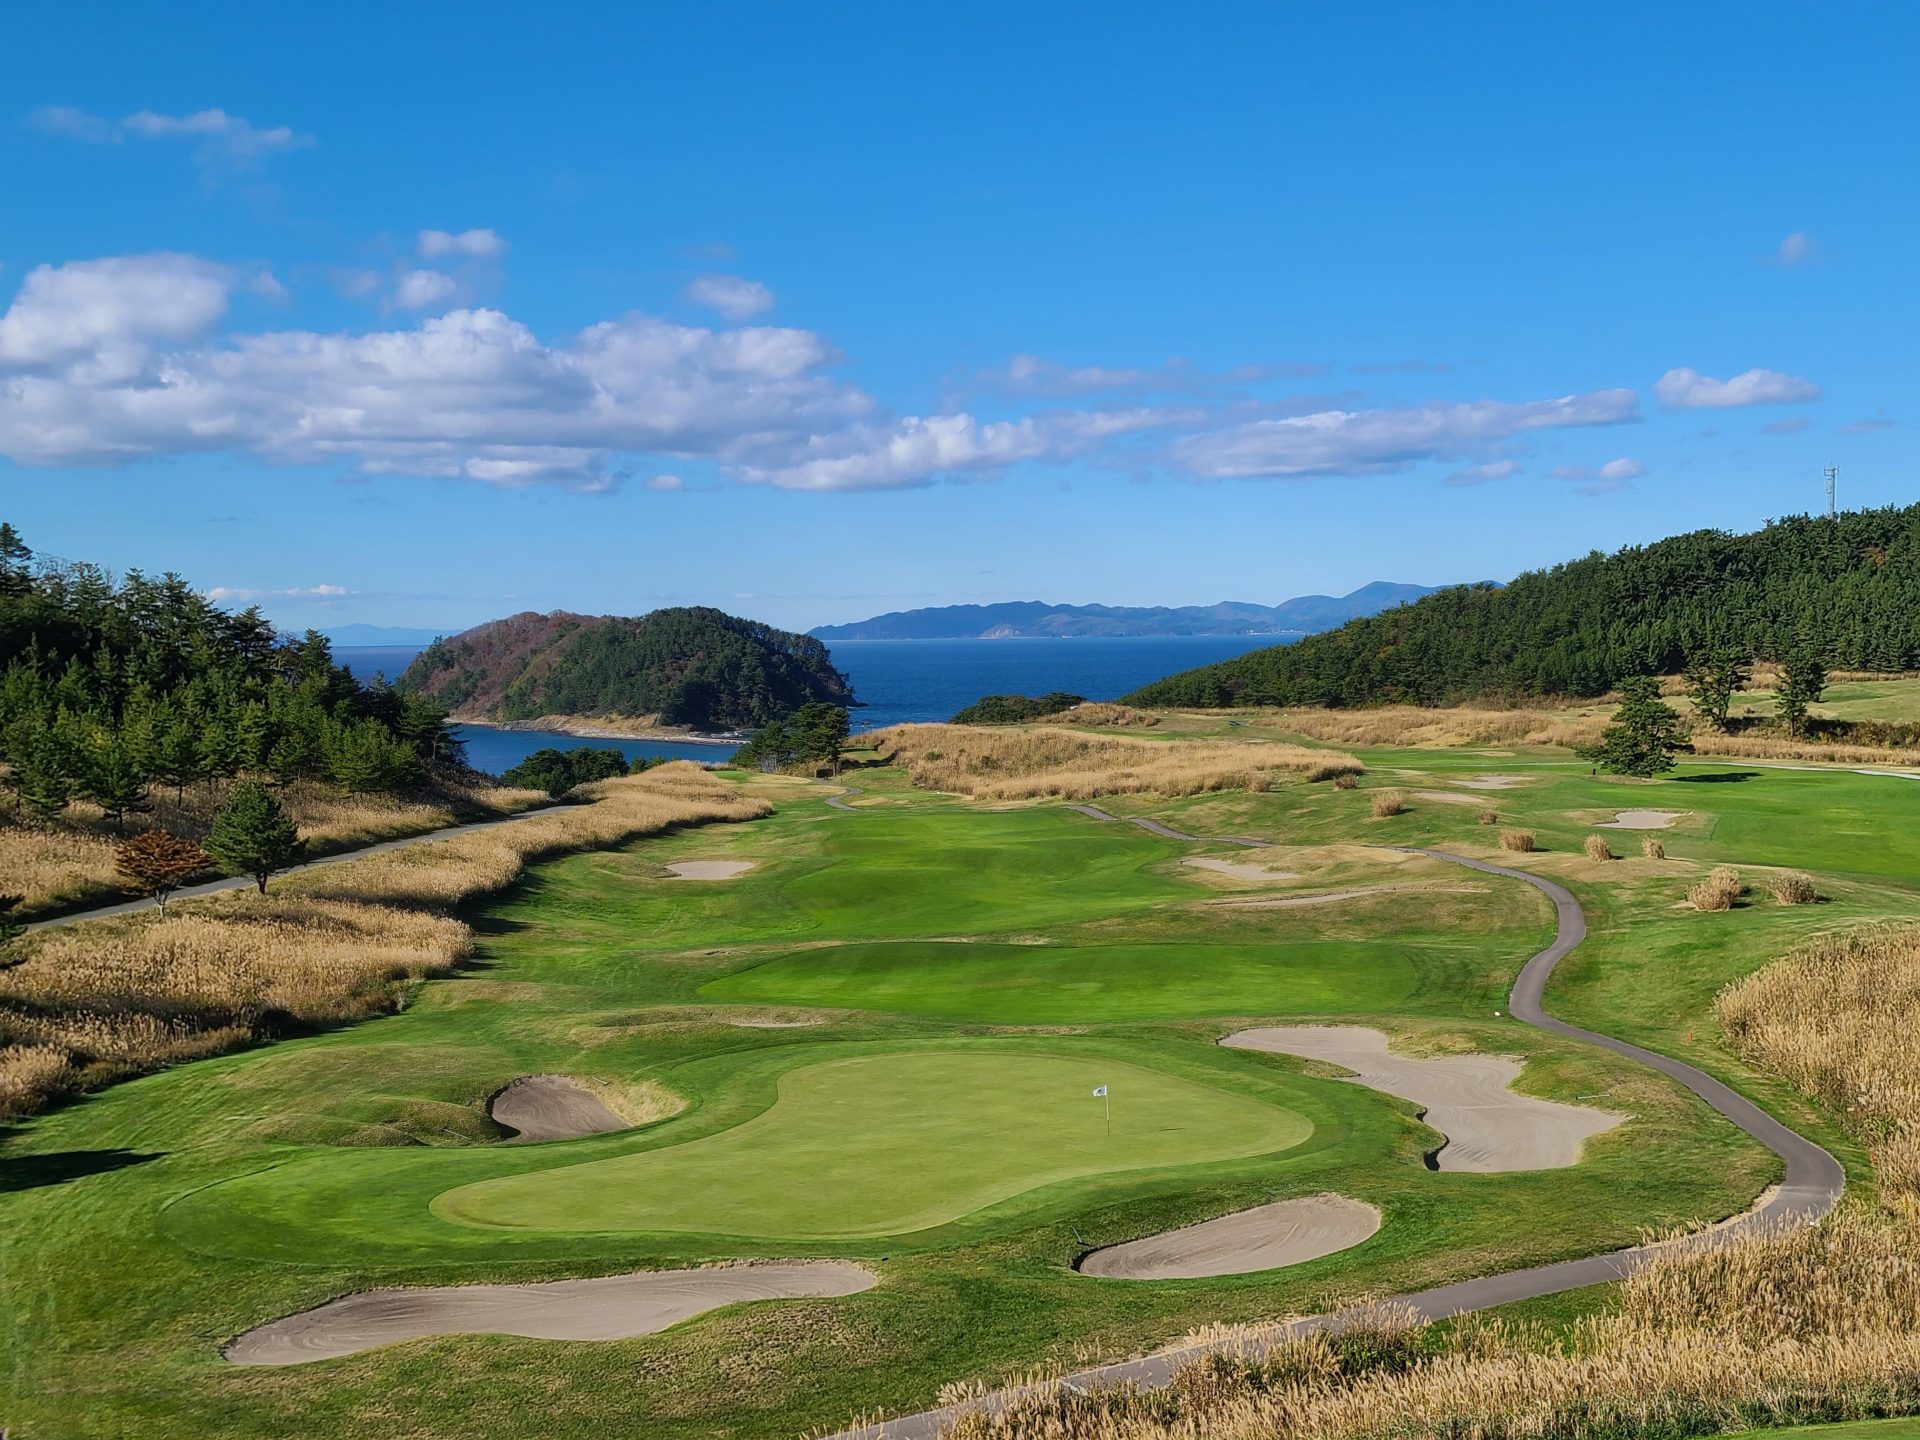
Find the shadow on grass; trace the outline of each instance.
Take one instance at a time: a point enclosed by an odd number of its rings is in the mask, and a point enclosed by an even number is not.
[[[160,1154],[120,1149],[53,1152],[0,1158],[0,1193],[8,1193],[61,1184],[94,1175],[112,1172],[160,1158]]]
[[[1747,781],[1759,777],[1759,772],[1751,771],[1729,771],[1726,772],[1691,774],[1672,777],[1677,783],[1733,783]]]

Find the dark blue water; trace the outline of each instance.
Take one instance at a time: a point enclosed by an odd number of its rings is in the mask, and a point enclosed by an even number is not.
[[[985,694],[1038,694],[1061,691],[1107,701],[1162,676],[1274,644],[1276,636],[1212,637],[843,641],[832,647],[833,662],[848,675],[863,706],[853,712],[853,726],[860,730],[913,721],[943,721]],[[583,745],[620,750],[629,757],[686,758],[715,763],[732,753],[727,747],[663,741],[601,739],[463,725],[455,730],[466,742],[469,763],[496,775],[540,748]],[[363,681],[383,672],[391,681],[423,647],[338,647],[335,658]]]

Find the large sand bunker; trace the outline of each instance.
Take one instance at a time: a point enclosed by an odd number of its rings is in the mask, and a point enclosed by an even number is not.
[[[225,1359],[240,1365],[291,1365],[338,1357],[397,1342],[447,1334],[500,1334],[550,1340],[615,1340],[653,1333],[707,1311],[738,1302],[847,1296],[870,1288],[877,1278],[865,1268],[841,1260],[755,1263],[533,1284],[379,1289],[348,1295],[244,1333],[224,1349]]]
[[[1627,830],[1658,830],[1670,827],[1673,823],[1692,812],[1646,809],[1631,809],[1617,812],[1614,820],[1602,823],[1598,828],[1617,828]]]
[[[1248,1029],[1223,1038],[1222,1045],[1321,1060],[1354,1071],[1349,1080],[1421,1105],[1424,1123],[1447,1138],[1434,1163],[1439,1170],[1484,1173],[1568,1167],[1578,1162],[1583,1140],[1619,1125],[1620,1117],[1591,1108],[1538,1099],[1513,1092],[1511,1086],[1525,1068],[1523,1060],[1487,1054],[1417,1058],[1393,1054],[1382,1031],[1352,1026],[1291,1026]]]
[[[754,868],[754,862],[735,860],[695,860],[669,863],[665,866],[676,878],[690,880],[723,880],[733,878]]]
[[[1509,789],[1531,783],[1531,777],[1522,775],[1500,774],[1489,774],[1469,777],[1451,779],[1451,784],[1472,789],[1493,790]]]
[[[1223,908],[1257,910],[1300,907],[1332,903],[1378,894],[1393,893],[1414,893],[1485,894],[1487,888],[1479,885],[1413,884],[1379,884],[1307,894],[1247,900],[1223,900],[1215,903]]]
[[[1203,857],[1188,857],[1181,862],[1187,866],[1211,871],[1254,883],[1265,883],[1298,878],[1293,872],[1274,870],[1260,864],[1227,861],[1222,859]]]
[[[572,1138],[630,1128],[630,1122],[611,1110],[599,1096],[568,1076],[538,1075],[518,1078],[493,1097],[488,1110],[494,1121],[513,1131],[506,1143],[523,1143]]]
[[[1089,1253],[1077,1267],[1083,1274],[1104,1278],[1153,1280],[1198,1278],[1249,1273],[1299,1264],[1350,1248],[1371,1237],[1381,1226],[1381,1214],[1373,1205],[1331,1193],[1280,1201]]]

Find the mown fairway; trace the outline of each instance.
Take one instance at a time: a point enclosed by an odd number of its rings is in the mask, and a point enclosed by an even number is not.
[[[1578,888],[1596,923],[1556,1002],[1569,1013],[1681,1050],[1778,1101],[1717,1046],[1706,1014],[1713,989],[1823,924],[1916,909],[1917,840],[1894,821],[1909,782],[1752,769],[1740,780],[1623,786],[1591,778],[1562,755],[1378,751],[1359,793],[1293,782],[1267,793],[1110,801],[1199,832],[1270,835],[1281,894],[1389,883],[1399,888],[1314,908],[1239,909],[1263,887],[1183,867],[1198,848],[1040,805],[991,811],[914,793],[888,772],[863,772],[873,804],[850,814],[825,808],[821,790],[759,779],[780,806],[770,821],[691,832],[548,865],[482,917],[479,963],[392,1018],[192,1065],[109,1090],[7,1136],[0,1206],[6,1415],[32,1436],[470,1436],[537,1412],[545,1435],[782,1436],[871,1406],[924,1404],[940,1385],[1083,1350],[1121,1354],[1211,1321],[1246,1319],[1631,1242],[1643,1229],[1742,1208],[1771,1176],[1768,1158],[1661,1080],[1499,1018],[1510,975],[1551,931],[1544,903],[1516,883],[1475,884],[1353,841],[1492,849],[1474,806],[1416,798],[1491,771],[1528,782],[1475,800],[1539,832],[1537,866]],[[235,1370],[217,1347],[246,1327],[369,1284],[551,1279],[732,1257],[830,1255],[871,1263],[882,1283],[857,1297],[722,1311],[653,1337],[592,1345],[450,1336],[290,1370]],[[1394,1101],[1213,1040],[1231,1028],[1293,1016],[1371,1020],[1423,1044],[1530,1055],[1525,1088],[1628,1115],[1570,1170],[1502,1175],[1435,1175],[1421,1161],[1436,1139]],[[1156,1284],[1085,1280],[1069,1268],[1086,1249],[1289,1195],[1325,1189],[1377,1204],[1387,1222],[1365,1245],[1288,1271]],[[663,1087],[687,1102],[679,1113],[629,1132],[537,1146],[498,1147],[483,1101],[510,1078],[539,1072]],[[1765,896],[1722,916],[1675,909],[1688,875],[1713,860],[1794,864],[1816,872],[1831,904],[1780,908]],[[1665,836],[1673,861],[1589,863],[1576,854],[1594,819],[1637,805],[1695,812]],[[663,867],[684,859],[750,859],[756,868],[729,881],[677,881]],[[1409,791],[1407,814],[1374,821],[1367,790],[1391,784]],[[1113,1088],[1113,1140],[1091,1087]]]

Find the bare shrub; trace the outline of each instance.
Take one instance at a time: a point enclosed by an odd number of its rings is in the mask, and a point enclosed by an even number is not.
[[[1655,860],[1662,860],[1666,858],[1666,852],[1663,840],[1659,837],[1654,835],[1645,835],[1641,841],[1641,851],[1644,858]]]
[[[1815,881],[1809,876],[1801,872],[1782,872],[1769,877],[1768,888],[1779,903],[1789,905],[1814,904],[1821,898]]]
[[[1597,835],[1590,835],[1584,842],[1584,852],[1588,859],[1596,861],[1610,861],[1614,858],[1607,840]]]
[[[1358,779],[1354,774],[1348,773],[1335,776],[1333,780],[1335,787],[1341,790],[1352,790],[1358,787]]]
[[[1028,728],[927,725],[899,725],[875,733],[871,743],[888,762],[905,766],[918,787],[987,799],[1010,800],[1046,797],[1083,800],[1111,794],[1142,793],[1185,795],[1246,788],[1252,780],[1281,773],[1304,773],[1332,759],[1360,767],[1351,757],[1282,742],[1165,739],[1087,733],[1051,726]]]
[[[490,829],[304,872],[272,896],[232,895],[174,907],[168,914],[82,922],[33,936],[20,962],[0,972],[0,1118],[27,1113],[64,1092],[226,1050],[287,1028],[354,1020],[394,1008],[415,982],[451,971],[468,953],[472,932],[448,910],[511,883],[525,863],[569,850],[596,848],[682,824],[756,818],[770,808],[684,761],[585,788],[591,802]]]
[[[1493,826],[1499,823],[1498,811],[1486,809],[1479,812],[1477,817],[1479,825],[1486,826]]]
[[[1690,889],[1688,899],[1698,911],[1729,911],[1745,893],[1746,888],[1733,868],[1721,866],[1714,869],[1707,878]]]
[[[1343,777],[1354,777],[1364,773],[1365,767],[1351,757],[1341,756],[1318,763],[1307,771],[1306,779],[1310,782],[1332,780],[1337,781]]]
[[[1402,791],[1395,790],[1383,790],[1372,793],[1370,802],[1372,815],[1376,818],[1385,818],[1399,815],[1405,810],[1405,797]]]
[[[1501,832],[1500,841],[1502,849],[1518,853],[1532,853],[1536,848],[1536,838],[1533,831],[1518,829],[1506,829]]]

